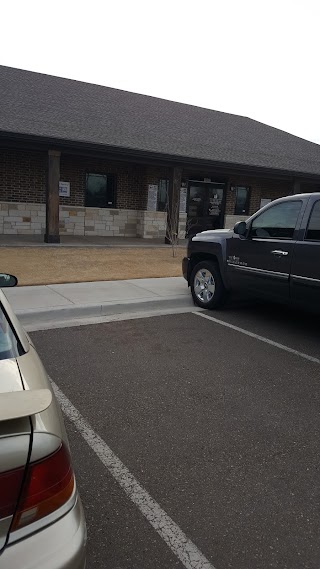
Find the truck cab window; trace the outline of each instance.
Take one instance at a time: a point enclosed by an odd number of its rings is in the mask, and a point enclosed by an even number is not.
[[[301,207],[301,201],[288,201],[275,205],[259,215],[253,220],[250,233],[252,238],[269,239],[292,239],[293,237],[298,217]]]

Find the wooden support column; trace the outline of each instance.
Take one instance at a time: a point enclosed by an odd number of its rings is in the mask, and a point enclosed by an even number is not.
[[[46,194],[46,231],[44,239],[46,243],[60,243],[59,226],[59,192],[60,170],[60,158],[61,152],[49,149],[48,154],[48,172]]]
[[[174,167],[172,170],[169,180],[168,203],[167,223],[167,227],[165,241],[166,244],[172,244],[173,239],[175,234],[178,235],[179,223],[180,190],[181,186],[182,172],[182,168]]]

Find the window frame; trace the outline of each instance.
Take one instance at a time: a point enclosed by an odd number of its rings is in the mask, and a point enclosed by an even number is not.
[[[296,240],[295,236],[299,228],[299,220],[303,212],[303,201],[298,199],[296,200],[285,201],[271,205],[267,210],[257,214],[251,221],[248,236],[251,239],[256,239],[265,241],[270,240],[279,240],[284,241],[288,240],[291,241]],[[254,235],[252,235],[253,227],[254,222],[260,217],[270,211],[270,210],[288,203],[300,203],[300,209],[297,216],[296,223],[294,228],[292,237],[270,236],[266,237]]]
[[[234,186],[235,190],[235,196],[234,211],[234,215],[249,215],[250,206],[251,194],[251,187],[249,186],[244,186],[236,185],[238,186]],[[245,205],[245,211],[243,211],[239,213],[237,211],[237,202],[238,190],[240,189],[244,189],[247,191],[247,195]]]
[[[117,179],[116,174],[112,173],[103,173],[100,171],[87,171],[85,175],[85,195],[84,206],[89,208],[108,209],[116,209],[117,193]],[[106,178],[106,189],[105,204],[107,204],[103,206],[99,205],[88,205],[87,201],[87,197],[88,177],[91,176],[100,176]],[[112,187],[112,205],[108,203],[108,193],[110,190],[110,182]]]
[[[310,222],[312,217],[312,215],[316,206],[319,204],[318,208],[320,205],[320,198],[313,203],[312,208],[310,212],[308,221],[304,237],[304,241],[307,242],[311,242],[320,243],[320,238],[318,239],[311,239],[307,237],[309,229]]]

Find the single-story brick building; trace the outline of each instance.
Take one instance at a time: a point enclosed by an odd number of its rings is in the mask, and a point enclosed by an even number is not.
[[[200,229],[230,227],[239,219],[244,219],[269,200],[293,193],[320,190],[320,146],[248,118],[71,80],[0,66],[0,234],[43,234],[46,242],[59,242],[60,235],[138,236],[148,238],[165,237],[169,225],[182,236]]]

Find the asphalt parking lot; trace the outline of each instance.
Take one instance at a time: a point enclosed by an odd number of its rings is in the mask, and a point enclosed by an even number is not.
[[[277,307],[240,304],[231,305],[221,312],[202,313],[218,320],[222,323],[190,313],[34,332],[31,336],[52,379],[89,424],[92,431],[100,437],[161,509],[191,541],[196,549],[189,554],[189,567],[215,569],[318,568],[320,564],[319,456],[320,406],[320,332],[317,318]],[[177,543],[169,547],[160,532],[152,527],[152,513],[148,516],[120,486],[117,480],[117,468],[107,468],[97,455],[99,444],[88,445],[73,420],[66,419],[78,484],[86,513],[88,528],[88,569],[163,569],[188,566],[179,559]],[[291,352],[262,340],[263,338],[290,348]],[[225,324],[251,332],[251,336]],[[163,518],[165,535],[167,519]]]

